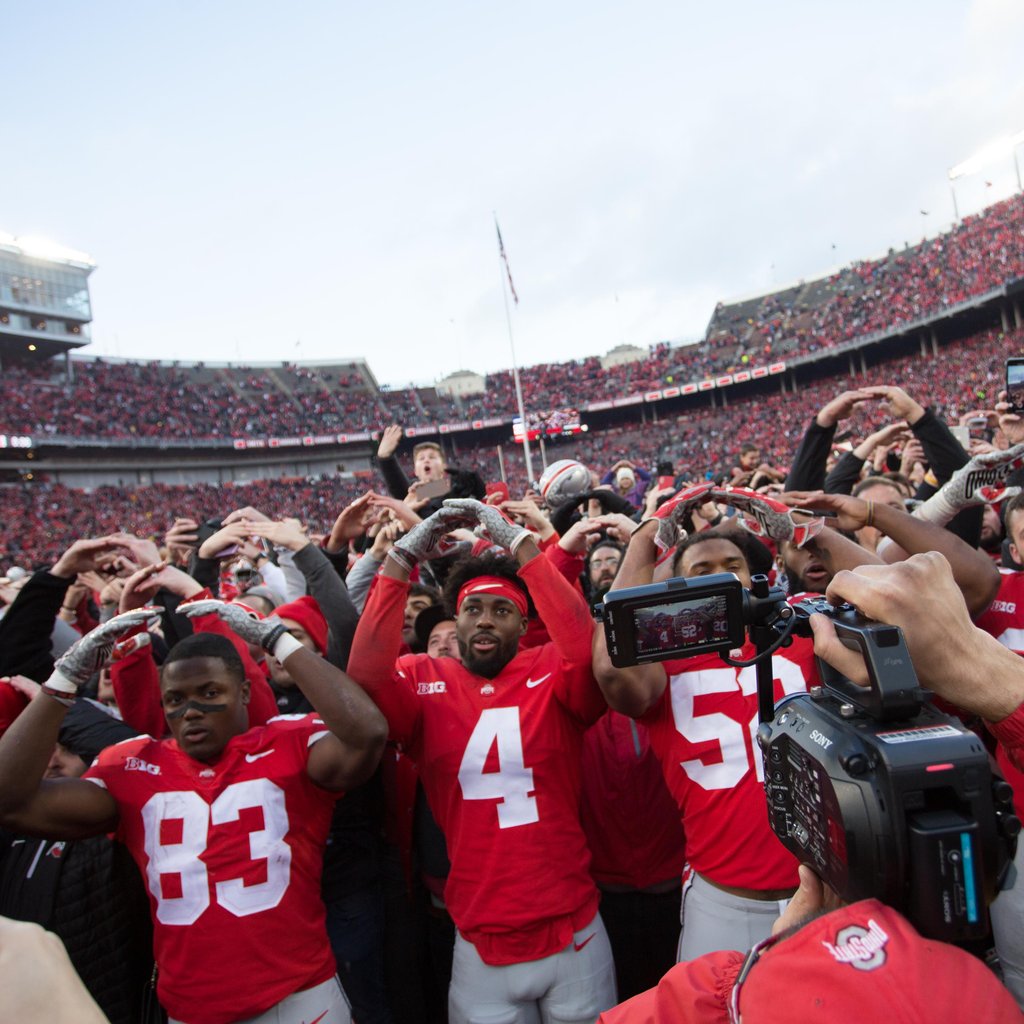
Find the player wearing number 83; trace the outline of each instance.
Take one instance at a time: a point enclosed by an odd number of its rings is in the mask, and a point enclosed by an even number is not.
[[[161,671],[161,699],[173,739],[137,737],[105,749],[82,779],[41,779],[60,724],[79,687],[106,657],[116,634],[139,624],[139,612],[122,614],[81,639],[64,657],[46,687],[0,740],[0,823],[32,834],[67,840],[109,832],[127,845],[146,881],[152,908],[159,997],[173,1023],[210,1024],[250,1021],[296,1024],[316,1018],[324,1024],[348,1024],[348,1004],[337,982],[320,893],[323,852],[334,802],[343,791],[365,780],[380,760],[387,724],[367,696],[340,671],[299,644],[276,618],[257,621],[218,601],[206,601],[200,611],[217,611],[244,640],[262,645],[282,663],[319,713],[273,719],[263,726],[248,729],[249,685],[235,647],[223,636],[195,633],[171,649]]]
[[[451,864],[444,900],[458,929],[449,997],[449,1022],[588,1022],[616,1001],[610,945],[597,911],[598,893],[588,871],[590,857],[579,819],[582,732],[606,710],[589,665],[593,624],[584,600],[540,553],[529,532],[508,522],[497,509],[467,500],[450,502],[397,543],[397,555],[388,558],[358,625],[349,665],[351,676],[366,687],[388,719],[390,735],[416,760],[432,811],[446,837]],[[420,654],[398,657],[409,570],[414,562],[444,548],[443,536],[456,527],[477,523],[512,555],[463,560],[453,567],[446,584],[462,661]],[[531,598],[552,641],[521,650]]]

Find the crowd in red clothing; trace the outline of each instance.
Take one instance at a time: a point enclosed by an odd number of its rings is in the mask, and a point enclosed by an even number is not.
[[[74,360],[70,380],[59,363],[5,367],[0,389],[4,400],[0,414],[0,432],[21,435],[108,439],[167,438],[190,441],[251,436],[299,436],[312,432],[355,431],[378,425],[382,413],[377,396],[354,368],[280,366],[273,369],[166,365],[155,363],[111,363],[100,360]]]
[[[110,439],[167,438],[189,441],[253,437],[282,437],[375,430],[398,418],[408,423],[439,423],[494,418],[510,420],[518,411],[512,371],[488,374],[483,394],[459,398],[442,395],[433,388],[377,390],[357,366],[206,367],[75,359],[70,381],[60,363],[6,367],[0,382],[0,434]],[[854,263],[829,277],[716,309],[704,342],[684,348],[659,342],[641,359],[604,367],[598,357],[524,367],[520,372],[524,401],[530,411],[586,406],[589,402],[617,398],[820,351],[913,321],[1024,276],[1024,202],[1016,196],[963,221],[949,232],[878,260]]]
[[[1024,276],[1024,203],[1017,195],[959,223],[951,231],[899,252],[891,250],[884,259],[853,263],[828,278],[771,294],[753,302],[718,307],[708,331],[708,350],[715,353],[714,369],[738,368],[746,359],[756,364],[772,359],[807,354],[920,319]]]
[[[317,532],[327,531],[341,508],[373,483],[365,478],[326,477],[311,479],[266,480],[230,486],[230,498],[222,485],[200,484],[188,486],[155,485],[135,488],[98,487],[84,501],[81,493],[46,481],[0,488],[0,545],[9,563],[34,564],[54,558],[74,537],[116,531],[161,535],[177,515],[199,520],[250,504],[274,516],[295,515]],[[547,460],[574,457],[600,473],[624,456],[653,469],[659,461],[671,461],[676,472],[700,479],[728,468],[740,445],[748,440],[761,446],[763,457],[773,465],[786,466],[811,416],[836,393],[865,381],[841,375],[801,389],[798,393],[774,393],[748,401],[708,407],[654,420],[646,408],[644,420],[547,444]],[[900,357],[869,371],[867,381],[897,383],[926,403],[936,406],[950,423],[975,408],[992,406],[1002,377],[1002,361],[1009,352],[1024,350],[1024,330],[1008,335],[992,331],[943,347],[936,358]],[[453,462],[475,471],[486,481],[498,480],[501,475],[494,446],[458,447]],[[503,444],[504,471],[512,493],[522,493],[528,485],[524,457],[517,444]],[[875,426],[867,407],[851,429],[863,436]],[[540,452],[533,446],[533,477],[541,474]]]

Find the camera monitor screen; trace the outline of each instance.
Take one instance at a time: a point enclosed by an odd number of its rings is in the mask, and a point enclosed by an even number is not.
[[[636,654],[641,657],[661,652],[728,642],[730,638],[730,622],[726,595],[719,594],[634,609],[634,629]]]

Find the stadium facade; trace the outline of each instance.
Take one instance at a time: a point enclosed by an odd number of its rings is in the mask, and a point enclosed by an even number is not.
[[[0,234],[0,359],[48,358],[56,355],[65,354],[88,343],[92,317],[88,280],[96,265],[87,255],[46,242],[23,240]]]

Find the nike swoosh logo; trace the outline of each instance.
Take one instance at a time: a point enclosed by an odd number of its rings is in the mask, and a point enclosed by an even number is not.
[[[273,753],[275,748],[270,748],[272,749],[256,754],[245,754],[245,760],[250,763],[254,762]]]
[[[472,586],[469,592],[474,592],[492,589],[496,589],[504,586],[504,584],[494,583],[485,583]]]
[[[310,1022],[310,1024],[318,1024],[327,1014],[330,1010],[326,1010]]]
[[[595,932],[579,943],[574,942],[575,951],[579,952],[596,936],[596,932]]]
[[[528,679],[526,682],[526,688],[533,688],[539,685],[549,678],[551,674],[550,672],[545,675],[537,679]]]

